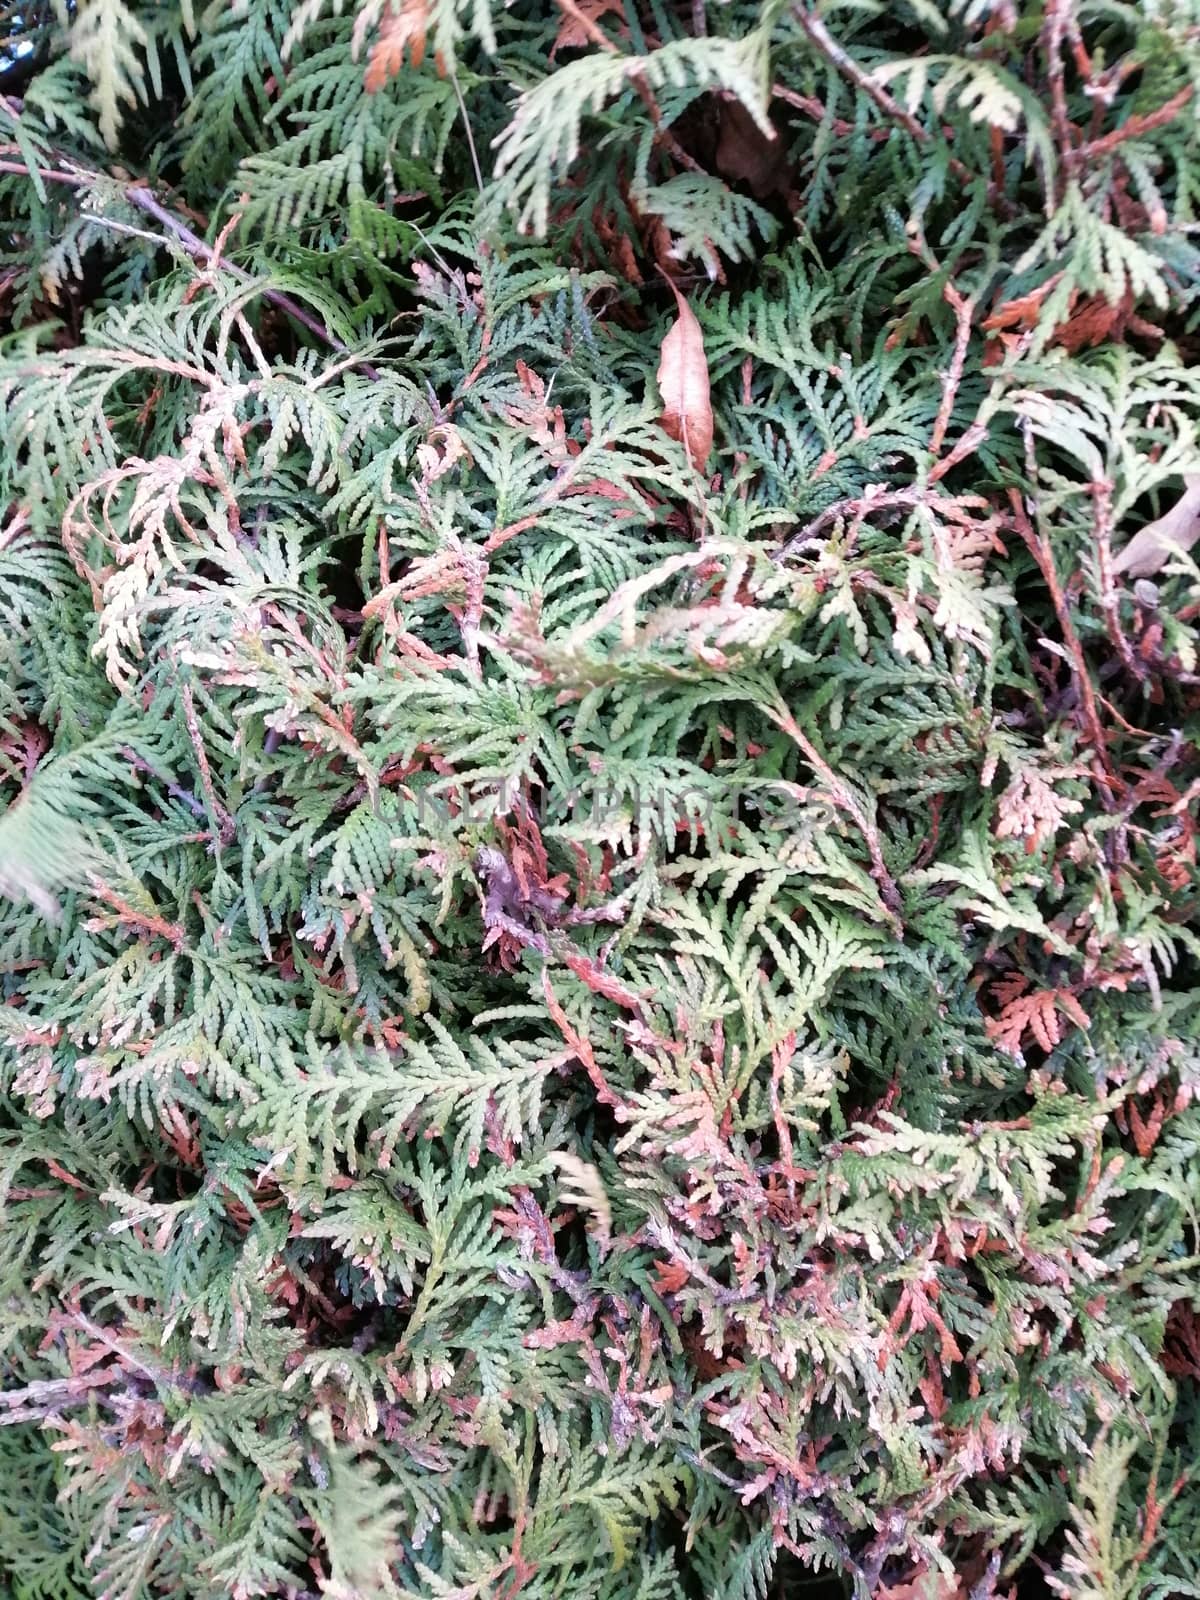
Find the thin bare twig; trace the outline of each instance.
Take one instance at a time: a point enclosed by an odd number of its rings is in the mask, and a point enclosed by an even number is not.
[[[168,229],[188,254],[207,265],[211,265],[230,274],[247,285],[256,285],[257,281],[251,274],[227,260],[219,258],[216,252],[180,220],[158,202],[146,186],[136,184],[126,187],[125,194],[130,203]],[[260,291],[266,300],[341,354],[352,355],[349,347],[320,321],[284,292],[260,286]],[[379,370],[363,362],[362,371],[375,382],[380,378]]]
[[[97,899],[115,914],[115,923],[119,926],[131,926],[149,935],[161,937],[167,940],[176,952],[183,951],[186,935],[182,923],[171,922],[160,916],[139,911],[99,876],[93,873],[89,877],[91,891]],[[111,925],[110,919],[102,916],[89,919],[85,926],[90,930],[99,930]]]
[[[767,709],[767,714],[800,749],[808,763],[823,781],[835,805],[848,814],[860,829],[871,860],[871,876],[875,879],[894,931],[898,937],[904,932],[899,913],[901,902],[895,882],[887,868],[877,827],[849,785],[837,775],[788,710],[781,708],[777,710]]]
[[[630,67],[629,79],[648,110],[656,131],[656,139],[682,167],[696,173],[704,173],[704,168],[681,146],[673,133],[662,125],[662,113],[652,89],[639,68]],[[575,0],[556,0],[559,9],[577,25],[589,39],[607,54],[616,55],[622,54],[616,44],[605,34],[596,21],[585,14]]]
[[[932,137],[929,131],[880,84],[865,71],[831,35],[823,22],[800,4],[792,6],[792,13],[811,43],[834,67],[841,75],[869,98],[884,114],[904,128],[919,143],[928,143]],[[776,86],[771,93],[810,115],[814,115],[806,97],[794,95]],[[951,156],[948,163],[949,170],[963,182],[972,183],[978,176],[956,157]],[[845,124],[846,131],[851,131],[851,124]],[[821,107],[820,118],[825,115]]]
[[[1048,543],[1035,531],[1017,490],[1012,488],[1009,493],[1014,525],[1035,560],[1049,591],[1064,643],[1072,665],[1087,733],[1098,767],[1097,777],[1107,809],[1112,809],[1115,778],[1110,763],[1092,681]]]
[[[882,510],[910,509],[925,502],[929,497],[926,490],[919,485],[840,500],[828,506],[774,552],[771,559],[777,564],[795,550],[813,540],[842,517],[852,515],[860,519],[870,512]]]
[[[66,1378],[35,1380],[25,1386],[0,1392],[0,1426],[18,1424],[57,1415],[66,1407],[82,1404],[93,1390],[105,1387],[124,1373],[118,1365],[110,1363]]]
[[[815,122],[822,123],[827,117],[827,107],[816,97],[803,95],[781,84],[772,84],[771,96],[798,110]],[[856,131],[853,123],[846,119],[834,117],[830,124],[834,132],[843,137],[851,136]],[[889,130],[885,128],[866,129],[866,137],[876,140],[889,137]]]
[[[559,9],[577,25],[589,40],[607,53],[619,54],[617,46],[608,38],[594,18],[588,16],[574,0],[556,0]]]
[[[1067,105],[1064,70],[1063,47],[1067,37],[1068,0],[1047,0],[1041,37],[1050,92],[1051,120],[1062,163],[1069,175],[1077,170],[1079,153],[1073,142],[1073,129]],[[1046,207],[1051,208],[1057,199],[1047,190]]]
[[[1137,680],[1145,679],[1145,671],[1136,660],[1131,647],[1120,626],[1119,605],[1116,589],[1111,545],[1113,484],[1105,479],[1091,484],[1095,515],[1094,523],[1100,591],[1099,596],[1109,638],[1127,671]]]
[[[244,284],[256,287],[264,299],[334,350],[357,361],[348,345],[285,292],[261,285],[253,275],[224,258],[156,199],[147,185],[135,183],[126,186],[124,193],[129,203],[164,227],[192,258],[219,271],[228,273]],[[44,180],[83,189],[106,175],[89,171],[71,171],[39,167],[35,173]],[[155,243],[164,243],[157,236],[140,232],[114,220],[96,217],[95,221]],[[26,162],[0,161],[0,172],[30,177],[35,175]],[[360,368],[371,381],[379,381],[381,374],[374,366],[361,361]],[[14,147],[1,147],[7,152]]]
[[[78,1311],[71,1319],[93,1338],[115,1354],[124,1362],[135,1367],[153,1382],[171,1381],[163,1369],[150,1366],[123,1343],[106,1330]]]
[[[55,169],[38,167],[35,174],[45,181],[55,182],[75,187],[81,187],[89,181],[88,177]],[[0,172],[12,174],[18,176],[33,177],[35,169],[30,168],[26,163],[0,160]],[[4,149],[11,152],[15,147],[9,146]]]
[[[884,114],[905,128],[917,142],[926,143],[931,135],[887,90],[867,73],[829,33],[823,22],[801,5],[793,5],[792,14],[814,47],[829,60],[838,72],[875,103]]]
[[[465,100],[456,73],[451,72],[450,78],[456,97],[466,135],[474,176],[479,194],[483,194],[485,186],[472,128]]]
[[[976,449],[988,437],[988,430],[986,425],[977,420],[970,424],[948,453],[930,469],[927,482],[931,485],[938,482],[951,470]]]

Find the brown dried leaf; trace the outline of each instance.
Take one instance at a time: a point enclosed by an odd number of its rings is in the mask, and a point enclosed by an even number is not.
[[[1184,477],[1185,491],[1172,509],[1143,527],[1125,546],[1113,561],[1114,571],[1138,578],[1155,576],[1177,550],[1189,550],[1200,536],[1200,474],[1189,474]]]
[[[1060,1009],[1081,1029],[1088,1029],[1091,1021],[1075,997],[1068,991],[1058,988],[1009,998],[998,1016],[984,1018],[985,1030],[994,1043],[1016,1057],[1020,1056],[1024,1037],[1028,1032],[1040,1048],[1048,1053],[1058,1045],[1063,1036],[1063,1024]]]
[[[713,416],[711,404],[709,375],[701,328],[688,303],[672,282],[679,313],[676,322],[663,341],[657,378],[663,403],[662,427],[669,436],[683,444],[690,461],[701,472],[706,466],[713,442]]]
[[[1134,299],[1130,292],[1119,304],[1114,304],[1101,295],[1093,296],[1074,303],[1066,320],[1056,330],[1053,342],[1073,354],[1102,343],[1115,334],[1127,320]]]
[[[424,59],[430,10],[429,0],[400,0],[399,6],[393,4],[381,19],[378,37],[371,50],[364,78],[364,87],[367,93],[374,94],[380,91],[391,77],[398,75],[404,63],[405,50],[409,51],[412,69],[419,69]]]
[[[905,1581],[876,1589],[876,1600],[955,1600],[963,1593],[962,1588],[957,1580],[940,1573],[923,1568]]]
[[[1016,328],[1027,330],[1036,325],[1043,301],[1060,280],[1062,275],[1057,274],[1024,295],[1000,304],[981,325],[987,333]]]

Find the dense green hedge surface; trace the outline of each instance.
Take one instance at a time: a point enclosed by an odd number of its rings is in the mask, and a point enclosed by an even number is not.
[[[1196,19],[1188,5],[906,0],[904,5],[443,0],[193,6],[82,0],[9,17],[0,90],[0,1296],[0,1585],[17,1600],[781,1600],[815,1581],[865,1600],[1170,1599],[1200,1592],[1194,1473],[1200,1357],[1197,870],[1200,383],[1196,375]]]

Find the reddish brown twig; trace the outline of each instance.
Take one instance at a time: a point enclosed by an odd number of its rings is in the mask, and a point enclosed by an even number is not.
[[[1107,807],[1111,808],[1115,786],[1118,782],[1111,766],[1091,678],[1048,544],[1034,530],[1017,490],[1009,490],[1013,523],[1037,564],[1049,591],[1064,643],[1069,655],[1076,681],[1087,734],[1100,769],[1097,778]]]
[[[799,4],[794,4],[791,12],[811,44],[828,60],[838,73],[868,97],[888,118],[902,127],[918,142],[924,144],[931,140],[932,134],[881,85],[866,72],[832,36],[821,20]],[[773,97],[780,99],[818,121],[824,120],[826,111],[819,101],[793,92],[779,85],[773,85],[771,92]],[[972,184],[977,176],[958,157],[951,156],[947,164],[950,171],[963,183]],[[857,133],[854,123],[834,118],[834,130],[841,135]],[[870,130],[867,137],[878,137],[878,131]]]
[[[572,1026],[551,984],[548,969],[543,968],[542,977],[543,992],[550,1015],[563,1037],[570,1053],[580,1063],[592,1084],[600,1104],[616,1108],[624,1106],[625,1101],[612,1090],[595,1058],[590,1039]]]
[[[1060,157],[1067,172],[1074,172],[1078,161],[1078,153],[1073,142],[1073,125],[1070,119],[1066,96],[1063,55],[1063,46],[1067,36],[1068,0],[1047,0],[1041,34],[1042,49],[1046,60],[1050,95],[1051,121]]]
[[[1082,146],[1079,154],[1088,161],[1098,160],[1110,154],[1123,143],[1171,122],[1188,104],[1194,96],[1194,88],[1189,83],[1154,111],[1142,114],[1134,113],[1121,126],[1105,135],[1091,140]]]
[[[146,934],[162,937],[168,941],[177,952],[184,948],[185,934],[182,924],[168,921],[159,915],[140,912],[100,878],[92,875],[90,879],[92,893],[104,904],[111,908],[113,916],[92,918],[85,924],[89,931],[99,931],[111,925],[124,925],[133,927]]]
[[[827,58],[837,71],[870,99],[884,114],[904,128],[917,142],[926,143],[931,135],[884,87],[870,76],[829,33],[823,22],[799,4],[792,6],[792,13],[802,30],[816,49]]]
[[[772,84],[771,96],[794,108],[818,123],[827,121],[827,107],[817,98],[800,94],[781,84]],[[874,142],[891,137],[888,127],[875,127],[862,130],[848,119],[833,117],[828,123],[839,137],[863,135]],[[952,156],[948,164],[950,171],[964,183],[972,183],[977,175],[957,158]],[[910,133],[916,128],[917,132],[914,136],[926,141],[930,137],[929,132],[913,119],[913,127],[904,124]],[[953,129],[943,129],[949,137]],[[1000,186],[993,183],[993,190],[999,191]],[[889,95],[884,97],[890,102],[896,104]],[[847,54],[844,59],[854,65]],[[858,84],[857,76],[849,80]]]
[[[32,170],[26,163],[0,160],[0,172],[18,176],[39,177],[45,181],[55,182],[74,187],[82,187],[89,181],[88,177],[54,169],[41,167]],[[16,146],[1,146],[6,153],[14,151]]]
[[[826,120],[827,108],[818,98],[802,95],[780,84],[773,84],[771,91],[772,98],[778,99],[819,123]],[[845,119],[836,117],[829,120],[833,131],[841,137],[851,136],[857,131],[853,123]],[[874,128],[867,131],[867,137],[877,140],[888,136],[887,128]]]
[[[696,173],[703,173],[704,169],[679,143],[669,129],[662,126],[662,113],[652,89],[640,69],[631,66],[629,80],[645,105],[656,130],[656,139],[681,166]],[[620,54],[618,47],[602,30],[594,18],[588,17],[574,0],[556,0],[559,9],[582,29],[586,37],[608,54]]]
[[[968,427],[946,455],[930,470],[927,482],[932,485],[936,483],[976,449],[987,438],[988,430],[985,424],[975,421]]]
[[[942,388],[942,399],[934,425],[930,445],[931,452],[935,457],[940,455],[963,374],[976,302],[972,296],[964,296],[952,283],[948,282],[943,285],[943,298],[953,309],[956,319],[956,336],[951,360],[947,370],[939,375]]]
[[[837,775],[788,710],[767,708],[767,714],[800,749],[809,764],[822,780],[834,804],[852,818],[861,832],[871,861],[871,875],[875,879],[894,930],[899,937],[903,930],[898,913],[901,903],[895,882],[887,868],[877,827],[851,787]]]
[[[1111,543],[1112,521],[1112,484],[1104,479],[1091,485],[1095,514],[1094,522],[1099,582],[1099,597],[1109,638],[1127,671],[1136,679],[1143,679],[1145,674],[1135,658],[1131,647],[1120,627],[1119,604],[1114,577]]]

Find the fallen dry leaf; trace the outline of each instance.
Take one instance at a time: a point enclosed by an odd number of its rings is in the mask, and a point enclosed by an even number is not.
[[[701,328],[692,310],[673,282],[671,286],[677,302],[679,317],[662,342],[658,381],[664,409],[660,422],[667,434],[683,444],[690,461],[701,472],[706,466],[713,442],[713,416],[711,404],[709,375]]]
[[[1184,477],[1185,491],[1175,505],[1162,516],[1147,524],[1131,539],[1114,559],[1114,570],[1134,578],[1151,577],[1158,573],[1176,551],[1190,549],[1200,536],[1200,474],[1189,474]]]

